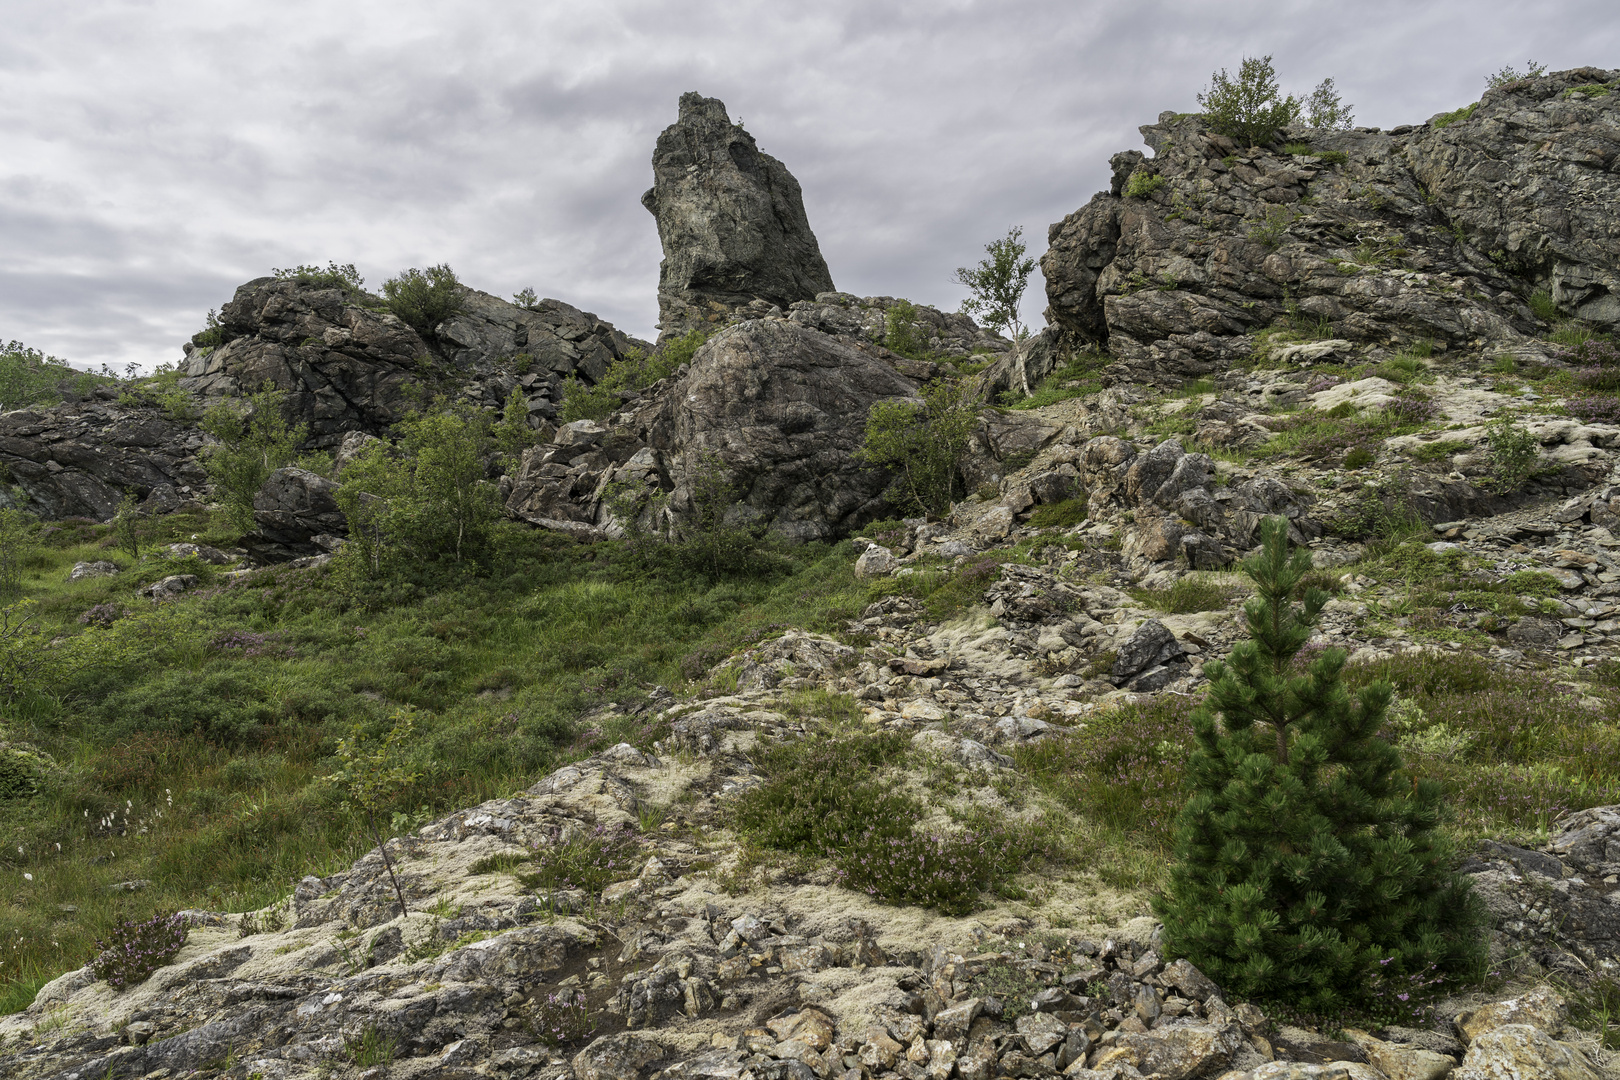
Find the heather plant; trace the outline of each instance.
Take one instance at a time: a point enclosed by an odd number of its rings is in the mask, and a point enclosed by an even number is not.
[[[106,982],[115,991],[120,991],[143,982],[152,972],[167,964],[183,947],[189,935],[190,922],[182,912],[168,915],[157,915],[145,921],[122,920],[116,924],[106,939],[97,941],[98,954],[90,966],[96,978]]]
[[[429,334],[442,322],[460,311],[462,285],[449,265],[441,264],[422,270],[411,268],[384,282],[383,293],[390,311],[420,333]]]
[[[607,885],[633,877],[639,872],[645,860],[640,842],[632,825],[625,823],[618,826],[599,825],[588,831],[566,835],[555,829],[546,842],[532,847],[529,858],[535,869],[520,876],[526,887],[550,893],[578,889],[589,895],[599,894]]]
[[[946,835],[917,832],[891,823],[831,836],[827,856],[833,862],[838,883],[892,904],[927,907],[949,915],[965,915],[976,908],[981,893],[1003,888],[1010,877],[1022,869],[1029,852],[1003,831]]]
[[[597,1026],[589,1014],[584,991],[576,989],[561,989],[534,1000],[531,1029],[537,1038],[546,1045],[557,1047],[586,1041]]]
[[[1365,996],[1365,967],[1386,958],[1396,978],[1435,966],[1457,975],[1477,975],[1482,962],[1479,903],[1448,865],[1448,849],[1441,831],[1443,790],[1439,784],[1409,776],[1394,748],[1379,736],[1393,692],[1387,683],[1367,684],[1352,699],[1343,682],[1344,651],[1327,649],[1302,673],[1294,665],[1328,596],[1309,589],[1297,608],[1290,601],[1311,566],[1309,550],[1288,551],[1286,520],[1273,517],[1262,526],[1262,550],[1243,564],[1257,592],[1245,609],[1250,638],[1234,647],[1228,661],[1205,665],[1211,690],[1193,717],[1194,749],[1187,762],[1191,795],[1178,818],[1170,885],[1157,901],[1169,954],[1186,956],[1217,981],[1240,994],[1283,1001],[1306,1010],[1328,1010]]]

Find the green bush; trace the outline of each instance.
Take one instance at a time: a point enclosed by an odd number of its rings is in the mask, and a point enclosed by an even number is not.
[[[51,356],[14,340],[0,346],[0,412],[35,405],[56,403],[62,400],[61,389],[66,386],[79,393],[86,392],[91,386],[116,382],[116,376],[79,371],[71,367],[66,360]]]
[[[1490,484],[1494,490],[1504,493],[1518,491],[1538,471],[1540,460],[1540,443],[1530,432],[1506,415],[1492,422],[1485,431],[1492,472]]]
[[[965,383],[939,380],[922,389],[922,401],[887,400],[874,403],[868,416],[864,441],[856,456],[865,463],[893,470],[897,477],[888,497],[895,506],[924,514],[943,514],[962,490],[960,464],[978,422],[978,407]]]
[[[1343,103],[1336,89],[1334,79],[1330,77],[1323,80],[1304,101],[1303,105],[1307,124],[1313,128],[1325,130],[1348,130],[1353,122],[1352,106]]]
[[[565,380],[559,418],[566,422],[582,419],[603,420],[621,408],[624,402],[622,391],[643,390],[672,375],[684,364],[689,363],[696,351],[708,338],[703,330],[693,330],[680,337],[672,339],[650,356],[640,349],[633,347],[627,350],[623,357],[611,364],[600,380],[588,386],[574,375]]]
[[[1272,206],[1266,213],[1264,218],[1251,222],[1248,227],[1248,237],[1268,248],[1276,249],[1286,240],[1289,228],[1297,216],[1293,211],[1281,206]]]
[[[1315,156],[1321,163],[1329,165],[1344,165],[1348,163],[1348,154],[1343,151],[1316,151]]]
[[[1274,140],[1278,132],[1298,118],[1303,104],[1297,98],[1280,94],[1271,57],[1267,55],[1261,58],[1243,57],[1237,77],[1230,76],[1224,68],[1212,75],[1210,86],[1197,97],[1206,121],[1215,133],[1235,138],[1241,146],[1267,146]]]
[[[180,951],[189,936],[190,922],[184,913],[159,915],[142,922],[120,921],[107,940],[96,942],[101,951],[90,965],[95,977],[106,982],[115,991],[120,991],[144,981],[152,972],[165,965]]]
[[[1145,199],[1165,186],[1166,181],[1163,176],[1144,169],[1138,169],[1131,174],[1125,189],[1125,195],[1132,198]]]
[[[1553,322],[1560,318],[1561,314],[1549,290],[1545,289],[1538,289],[1532,292],[1528,302],[1532,312],[1540,321]]]
[[[1440,827],[1445,795],[1440,784],[1409,777],[1396,751],[1379,736],[1393,692],[1386,682],[1365,686],[1353,702],[1343,682],[1344,652],[1330,648],[1302,671],[1295,663],[1328,596],[1309,590],[1300,609],[1289,602],[1311,566],[1308,550],[1288,551],[1286,520],[1275,518],[1264,523],[1262,551],[1243,564],[1257,591],[1246,610],[1250,638],[1234,647],[1227,663],[1209,663],[1210,693],[1192,719],[1196,746],[1188,762],[1190,797],[1178,820],[1171,885],[1155,904],[1165,926],[1166,955],[1185,956],[1222,985],[1243,996],[1286,1001],[1295,1008],[1328,1011],[1360,999],[1369,970],[1402,978],[1434,967],[1466,978],[1481,973],[1484,956],[1481,906],[1455,871]]]
[[[1524,71],[1520,71],[1509,65],[1505,65],[1497,71],[1484,77],[1487,87],[1493,89],[1524,80],[1539,77],[1545,73],[1546,65],[1529,60]]]
[[[1007,331],[1015,342],[1024,335],[1019,306],[1035,264],[1035,259],[1025,257],[1026,247],[1021,241],[1022,227],[1012,227],[1004,238],[994,240],[985,247],[988,257],[972,268],[958,267],[952,280],[969,289],[970,295],[961,306],[962,313],[979,316],[984,325],[995,331]]]
[[[450,266],[443,264],[429,267],[426,271],[410,268],[384,282],[383,290],[389,310],[419,333],[428,334],[438,325],[460,311],[462,286]]]
[[[546,842],[533,847],[529,857],[535,870],[518,875],[526,888],[549,892],[579,889],[591,895],[599,894],[607,885],[633,877],[640,871],[646,859],[632,824],[624,823],[618,826],[597,826],[589,832],[580,832],[565,838],[560,831],[554,831]]]
[[[902,298],[884,312],[885,330],[883,345],[891,351],[911,359],[926,360],[930,355],[927,346],[928,334],[918,326],[916,305]]]
[[[245,410],[235,404],[220,404],[206,411],[199,426],[217,441],[203,448],[202,463],[212,483],[222,519],[229,530],[239,535],[254,530],[253,499],[272,473],[293,461],[307,434],[307,425],[288,425],[284,413],[285,393],[268,388],[249,397]]]
[[[364,281],[353,263],[338,265],[333,261],[324,268],[313,264],[301,265],[289,268],[274,268],[271,273],[277,278],[325,288],[336,288],[354,292],[362,292]]]

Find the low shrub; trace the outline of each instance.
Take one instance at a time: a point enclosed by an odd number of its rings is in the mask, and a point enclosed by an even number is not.
[[[271,273],[277,278],[325,288],[336,288],[357,292],[362,290],[364,282],[354,263],[338,265],[333,261],[323,268],[317,265],[301,265],[289,268],[274,268]]]
[[[1004,832],[949,835],[921,834],[889,824],[835,836],[826,854],[834,863],[840,884],[894,904],[928,907],[950,915],[965,915],[976,907],[980,893],[997,889],[1021,869],[1029,853]]]
[[[1540,461],[1540,443],[1528,430],[1505,415],[1490,424],[1485,431],[1491,465],[1491,485],[1497,492],[1511,492],[1519,490],[1537,472]]]
[[[586,1041],[595,1028],[595,1024],[589,1013],[584,991],[563,989],[535,999],[531,1028],[536,1037],[547,1045],[555,1047]]]
[[[1620,424],[1620,395],[1608,394],[1597,394],[1588,396],[1571,398],[1567,404],[1567,409],[1570,414],[1588,423],[1611,424]]]
[[[891,351],[912,359],[926,360],[929,356],[927,331],[919,326],[917,308],[908,300],[899,300],[884,312],[885,331],[883,345]]]
[[[880,770],[903,761],[910,741],[900,732],[812,737],[774,744],[756,756],[755,763],[767,780],[740,797],[732,814],[736,829],[760,845],[781,850],[819,854],[838,845],[844,836],[857,835],[871,822],[915,821],[918,812],[915,801],[879,782]]]
[[[183,913],[159,915],[142,922],[123,920],[116,924],[107,939],[96,941],[99,953],[91,964],[93,974],[117,992],[141,983],[154,971],[168,963],[183,947],[189,935],[190,923]]]
[[[1476,102],[1448,113],[1442,114],[1434,118],[1431,125],[1433,129],[1438,130],[1457,122],[1467,120],[1477,108],[1480,103]]]
[[[1164,186],[1166,182],[1163,176],[1143,169],[1139,169],[1131,174],[1125,189],[1125,196],[1140,199],[1146,199]]]
[[[390,311],[420,333],[429,334],[442,322],[458,312],[461,307],[461,283],[450,266],[442,264],[423,270],[411,268],[384,282],[383,291]]]
[[[373,1024],[366,1027],[357,1036],[345,1039],[345,1047],[354,1065],[362,1070],[380,1066],[385,1067],[392,1062],[399,1049],[399,1040],[386,1034]]]

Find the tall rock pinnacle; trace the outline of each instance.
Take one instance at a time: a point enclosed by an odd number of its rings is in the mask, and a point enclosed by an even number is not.
[[[724,320],[734,309],[758,300],[781,307],[835,288],[805,213],[800,185],[781,162],[757,149],[754,138],[731,120],[723,102],[688,91],[680,97],[678,120],[659,135],[653,156],[654,186],[642,196],[643,205],[655,216],[664,254],[658,288],[663,336]]]

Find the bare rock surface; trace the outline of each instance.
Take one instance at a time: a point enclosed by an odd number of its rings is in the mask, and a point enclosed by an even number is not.
[[[659,282],[660,324],[666,336],[726,319],[735,309],[755,305],[761,314],[834,290],[833,282],[808,221],[799,184],[781,162],[759,150],[753,136],[731,120],[723,102],[688,91],[680,97],[678,120],[659,135],[653,156],[654,186],[642,196],[643,205],[655,216],[664,253]]]

